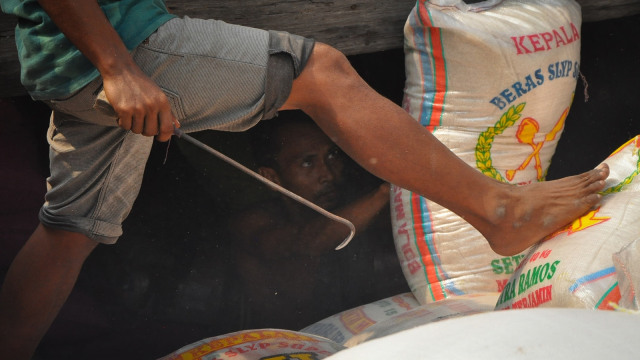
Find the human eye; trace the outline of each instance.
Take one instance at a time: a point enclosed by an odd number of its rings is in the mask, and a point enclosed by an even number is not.
[[[308,158],[303,158],[301,162],[301,167],[306,168],[310,167],[314,164],[313,163],[312,159]]]
[[[341,153],[340,149],[336,148],[332,149],[327,155],[328,159],[333,160],[339,159],[341,157]]]

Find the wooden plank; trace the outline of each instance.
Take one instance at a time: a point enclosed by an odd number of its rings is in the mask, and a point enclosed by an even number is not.
[[[592,22],[618,18],[640,14],[640,1],[636,0],[576,0],[582,6],[583,20],[585,22]]]
[[[236,0],[218,1],[202,1],[166,0],[167,5],[173,13],[194,17],[207,17],[218,18],[232,23],[266,29],[281,30],[313,38],[319,41],[328,43],[347,54],[367,53],[402,47],[403,29],[407,15],[415,4],[414,0],[373,1],[369,0],[343,0],[339,1],[319,0],[308,1],[288,0],[275,2],[271,0],[252,0],[249,6],[245,0],[240,7]]]
[[[243,1],[231,0],[165,0],[171,12],[183,16],[220,19],[232,23],[266,29],[282,30],[309,37],[330,44],[348,55],[376,52],[403,47],[403,27],[407,16],[416,0],[284,0],[280,1],[266,0],[247,0]],[[19,66],[13,33],[16,22],[15,18],[0,13],[0,97],[23,95],[25,92],[19,82]],[[640,13],[640,0],[577,0],[582,5],[584,21],[598,21],[632,15]]]

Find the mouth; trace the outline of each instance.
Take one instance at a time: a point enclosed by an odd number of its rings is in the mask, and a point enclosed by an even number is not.
[[[318,192],[315,197],[316,202],[319,206],[326,207],[333,207],[337,204],[340,197],[338,190],[334,187],[327,187]]]

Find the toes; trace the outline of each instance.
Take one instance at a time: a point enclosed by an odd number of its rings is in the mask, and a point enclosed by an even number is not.
[[[596,168],[590,172],[594,175],[590,176],[595,180],[605,180],[609,175],[610,169],[609,171],[609,167],[606,163],[602,163],[604,164],[601,164]]]
[[[604,189],[606,184],[604,180],[599,180],[589,184],[588,185],[586,188],[586,191],[590,193],[596,193]]]
[[[595,169],[600,171],[600,176],[602,176],[602,180],[606,179],[609,175],[610,174],[610,170],[608,164],[604,163],[600,165]]]
[[[603,196],[597,193],[593,193],[583,198],[583,202],[585,205],[585,206],[590,208],[599,203]]]
[[[603,183],[605,179],[609,176],[610,171],[608,165],[603,163],[596,168],[587,172],[582,175],[582,179],[585,183],[588,188],[595,184],[599,187],[601,182]]]

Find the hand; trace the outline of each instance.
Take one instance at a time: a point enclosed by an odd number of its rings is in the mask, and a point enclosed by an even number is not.
[[[377,190],[380,195],[386,198],[389,198],[390,192],[390,184],[386,182],[384,182],[379,186]]]
[[[168,99],[162,90],[136,66],[131,66],[113,75],[103,76],[104,91],[109,102],[118,115],[118,124],[122,129],[130,130],[134,133],[149,136],[156,136],[158,141],[168,141],[172,135],[175,127],[180,127],[179,122],[172,113]]]

